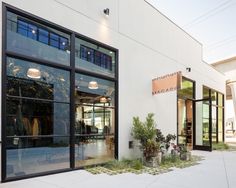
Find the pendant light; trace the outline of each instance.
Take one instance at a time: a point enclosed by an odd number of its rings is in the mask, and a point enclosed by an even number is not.
[[[27,72],[27,77],[35,79],[40,79],[41,77],[41,73],[39,69],[33,68],[29,68]]]
[[[106,103],[107,102],[107,98],[105,97],[101,97],[100,99],[100,103]]]
[[[90,81],[88,85],[88,88],[91,89],[98,89],[98,83],[95,81]]]

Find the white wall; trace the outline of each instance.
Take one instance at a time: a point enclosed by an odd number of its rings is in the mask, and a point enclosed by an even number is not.
[[[202,84],[215,89],[224,93],[224,78],[225,77],[201,61],[202,53],[202,49],[200,44],[174,24],[143,0],[131,0],[127,1],[121,0],[101,0],[97,1],[91,0],[43,0],[39,1],[25,0],[5,0],[7,3],[50,21],[75,31],[79,33],[119,49],[119,157],[129,157],[131,152],[128,148],[128,141],[131,139],[130,132],[133,116],[139,116],[143,120],[149,112],[155,113],[155,119],[157,123],[157,127],[161,129],[164,134],[171,133],[176,134],[177,124],[177,106],[176,91],[161,94],[152,96],[151,82],[153,78],[178,71],[182,71],[185,76],[196,81],[197,87],[197,98],[202,98]],[[110,8],[110,15],[107,19],[103,13],[104,8]],[[186,75],[185,71],[186,67],[191,67],[192,71]]]

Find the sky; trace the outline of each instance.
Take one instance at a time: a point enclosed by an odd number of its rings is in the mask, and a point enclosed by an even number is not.
[[[147,1],[156,7],[156,8],[188,33],[200,42],[203,46],[203,60],[208,63],[213,63],[225,59],[236,56],[236,0],[149,0]]]

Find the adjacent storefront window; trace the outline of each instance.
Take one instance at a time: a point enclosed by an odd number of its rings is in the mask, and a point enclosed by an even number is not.
[[[50,27],[45,24],[39,23],[27,16],[18,15],[10,11],[7,11],[6,27],[6,44],[3,59],[7,59],[3,64],[6,85],[3,85],[3,95],[6,100],[3,103],[3,132],[4,130],[3,154],[4,167],[3,174],[3,180],[12,179],[52,171],[79,167],[106,162],[115,158],[115,149],[117,108],[116,99],[117,99],[116,50],[101,44],[88,40],[80,39],[80,36],[70,31],[62,32],[62,29],[56,26]],[[70,38],[74,40],[72,44],[75,44],[72,49]]]
[[[224,107],[223,100],[224,95],[216,91],[205,86],[203,88],[203,96],[205,99],[210,98],[211,100],[211,119],[212,123],[211,127],[212,131],[212,142],[222,142],[223,140],[223,111]],[[209,102],[206,102],[206,105],[210,105]]]

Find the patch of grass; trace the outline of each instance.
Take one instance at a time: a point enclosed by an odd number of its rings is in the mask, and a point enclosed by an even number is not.
[[[212,148],[214,150],[228,150],[229,149],[229,145],[225,143],[221,142],[217,143],[213,143]]]
[[[117,170],[129,169],[140,170],[144,167],[143,166],[142,162],[138,159],[133,160],[125,159],[120,160],[122,161],[115,160],[111,161],[104,165],[104,167],[114,171]]]
[[[106,164],[101,166],[97,166],[86,168],[87,171],[95,175],[98,174],[105,173],[109,175],[115,175],[123,173],[132,173],[139,174],[146,173],[152,175],[156,175],[168,172],[173,170],[173,167],[180,168],[184,168],[199,164],[198,161],[203,160],[203,157],[196,156],[192,156],[190,161],[186,161],[180,160],[178,156],[167,156],[162,160],[162,164],[158,167],[149,167],[143,166],[141,160],[137,159],[134,160],[124,159],[120,161],[115,160],[111,161]]]

